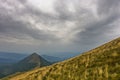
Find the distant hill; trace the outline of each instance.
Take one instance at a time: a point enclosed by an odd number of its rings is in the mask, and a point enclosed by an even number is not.
[[[43,58],[52,63],[59,62],[59,61],[63,61],[65,59],[61,58],[52,56],[45,55],[41,55]]]
[[[4,74],[4,76],[12,74],[17,72],[21,72],[30,70],[37,67],[41,67],[46,66],[52,64],[46,60],[39,55],[35,53],[34,53],[29,56],[20,61],[19,62],[9,66],[5,66],[0,69],[0,75],[1,73],[0,77],[2,75],[3,76]]]
[[[14,63],[18,62],[28,56],[28,54],[19,53],[5,52],[0,52],[0,66],[4,64],[6,64],[4,65]],[[51,56],[47,54],[49,54],[50,53],[46,53],[46,55],[41,55],[42,57],[48,61],[53,63],[56,62],[62,61],[75,56],[79,54],[80,52],[73,53],[71,52],[57,52],[53,54],[51,53],[50,52]],[[9,56],[8,57],[8,55],[9,55]],[[55,56],[52,56],[53,55]]]
[[[0,52],[0,73],[1,73],[1,69],[2,71],[3,69],[8,68],[12,65],[18,62],[27,56],[27,54],[16,53],[8,52]],[[2,74],[0,74],[0,75],[4,75]]]
[[[0,64],[4,64],[7,63],[5,64],[9,63],[13,63],[17,62],[12,59],[0,58]]]
[[[17,53],[5,52],[0,52],[0,64],[3,63],[13,63],[17,62],[21,60],[27,56],[26,54]]]
[[[74,51],[70,52],[68,51],[64,52],[60,51],[58,52],[54,52],[50,53],[52,52],[46,54],[48,57],[49,55],[49,54],[54,57],[57,57],[63,60],[65,60],[79,55],[84,52],[79,51],[73,52]]]
[[[20,74],[12,75],[6,78],[2,79],[3,80],[120,80],[120,38],[118,38],[101,46],[89,51],[82,54],[73,58],[66,60],[62,62],[57,63],[50,66],[45,67],[41,68],[26,72]]]
[[[23,71],[32,69],[33,68],[37,66],[37,67],[41,67],[45,66],[50,65],[50,62],[49,62],[39,55],[35,53],[34,53],[29,56],[20,61],[16,64],[14,66],[18,68],[16,69],[20,69],[20,71],[24,70]],[[19,66],[18,67],[18,65],[19,65]]]

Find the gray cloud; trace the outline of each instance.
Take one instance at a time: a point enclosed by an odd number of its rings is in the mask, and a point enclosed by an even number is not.
[[[7,14],[7,10],[8,11],[5,7],[1,7],[1,13],[2,11],[0,18],[0,33],[2,33],[2,35],[6,35],[12,37],[20,39],[21,38],[26,39],[24,38],[30,37],[35,39],[46,40],[53,40],[55,39],[54,35],[47,33],[43,32],[45,31],[39,30],[36,28],[33,29],[32,26],[34,25],[32,25],[28,22],[25,21],[25,22],[21,20],[18,19],[22,16],[24,17],[24,15],[30,15],[32,16],[30,17],[35,16],[39,18],[42,18],[43,21],[44,19],[40,16],[42,15],[43,17],[50,18],[45,14],[44,14],[37,10],[33,8],[28,6],[24,3],[23,7],[24,6],[25,7],[22,11],[22,13],[20,10],[20,14],[18,11],[17,13],[18,9],[17,11],[18,8],[16,6],[15,7],[13,2],[13,4],[11,3],[13,5],[12,7],[16,10],[16,13],[13,13],[13,15],[9,14]],[[3,2],[6,3],[9,5],[9,2]],[[26,1],[24,0],[24,1],[22,0],[22,3]],[[4,15],[3,13],[4,11]]]
[[[80,40],[78,39],[78,41],[81,41],[82,40],[81,44],[82,43],[85,44],[86,43],[91,43],[92,44],[96,41],[100,41],[98,40],[106,37],[107,37],[106,34],[110,34],[112,29],[115,28],[119,27],[117,26],[118,27],[114,26],[110,26],[110,24],[114,23],[116,21],[120,18],[120,16],[116,15],[109,17],[103,20],[98,21],[94,21],[90,23],[85,25],[86,28],[85,31],[83,31],[77,34],[77,37],[79,38],[80,36]],[[83,42],[86,40],[89,40],[87,42]]]
[[[116,33],[115,33],[114,29],[120,29],[119,25],[120,21],[119,23],[120,17],[120,13],[119,9],[120,5],[119,6],[120,1],[118,0],[112,1],[114,0],[109,1],[111,0],[103,0],[105,1],[98,0],[97,7],[98,15],[100,18],[99,17],[99,21],[98,19],[93,19],[90,21],[89,21],[88,25],[87,23],[82,27],[85,27],[85,30],[81,32],[78,32],[76,36],[78,37],[74,40],[74,41],[83,45],[86,47],[91,47],[91,45],[95,46],[100,45],[100,44],[109,40],[112,38],[113,38],[113,34],[115,38]],[[114,23],[117,22],[116,25],[118,26],[114,26]],[[117,36],[120,35],[118,32]],[[103,16],[105,17],[101,18]]]
[[[16,21],[9,17],[6,17],[6,19],[4,21],[0,22],[0,26],[1,24],[0,29],[0,33],[3,33],[3,35],[8,36],[19,39],[22,38],[22,39],[26,39],[29,38],[27,39],[31,38],[43,40],[48,40],[49,39],[53,40],[54,38],[54,36],[44,32],[45,31],[39,30],[35,28],[34,29],[30,28],[31,25],[25,23],[20,21]]]
[[[98,0],[98,5],[97,10],[98,8],[98,14],[104,14],[108,15],[109,14],[114,13],[114,14],[119,11],[120,13],[119,9],[120,5],[120,0],[103,0],[105,1]]]
[[[48,13],[43,11],[34,5],[32,5],[27,1],[29,0],[17,0],[19,1],[14,0],[8,1],[10,0],[1,0],[0,3],[0,37],[5,39],[9,39],[6,37],[9,37],[14,39],[18,39],[18,41],[25,40],[29,42],[27,43],[32,43],[31,40],[33,40],[33,45],[38,47],[44,47],[49,46],[54,44],[53,49],[47,51],[53,51],[55,47],[57,51],[59,48],[59,46],[67,50],[72,48],[79,51],[79,49],[84,50],[87,48],[91,48],[107,41],[114,38],[119,36],[119,32],[115,33],[114,29],[120,29],[119,25],[120,21],[119,22],[120,16],[120,1],[118,0],[103,0],[105,1],[97,0],[89,0],[92,1],[96,1],[96,3],[89,3],[90,5],[85,4],[85,3],[90,1],[86,0],[76,0],[72,1],[68,0],[56,0],[53,6],[55,13]],[[92,9],[97,10],[95,14]],[[92,4],[97,5],[91,8]],[[42,46],[40,45],[38,46],[39,43],[42,43]],[[115,25],[114,27],[110,25]],[[71,46],[73,47],[68,47]]]

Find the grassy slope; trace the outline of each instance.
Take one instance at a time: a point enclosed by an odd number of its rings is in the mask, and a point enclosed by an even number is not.
[[[52,66],[45,67],[30,71],[17,75],[10,76],[6,78],[2,79],[5,80],[120,80],[120,38],[117,39],[112,41],[99,47],[82,54],[81,55],[74,58],[72,58],[68,60],[51,65]]]

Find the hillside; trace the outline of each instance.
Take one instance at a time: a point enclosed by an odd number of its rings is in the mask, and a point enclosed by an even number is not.
[[[33,69],[37,67],[41,67],[46,66],[51,64],[51,63],[47,61],[39,55],[35,53],[34,53],[29,56],[20,61],[19,62],[12,65],[8,66],[1,67],[0,72],[0,77],[2,78],[4,76],[9,75],[14,73],[27,71]]]
[[[27,72],[14,75],[12,75],[6,78],[2,79],[3,80],[120,80],[120,38],[118,38],[101,46],[89,51],[82,54],[78,56],[65,61],[54,64],[50,66],[45,67],[33,70]]]

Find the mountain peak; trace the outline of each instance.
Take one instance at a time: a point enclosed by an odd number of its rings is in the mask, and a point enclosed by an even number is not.
[[[10,66],[8,69],[7,67],[4,70],[2,70],[3,72],[0,72],[0,77],[3,77],[5,75],[5,76],[10,74],[12,74],[17,72],[24,72],[24,71],[27,71],[36,68],[36,67],[43,67],[44,66],[50,65],[51,63],[46,60],[36,53],[34,53],[26,57],[22,60],[17,63],[16,63]],[[1,73],[4,73],[3,75]],[[5,73],[4,72],[5,72]]]
[[[33,53],[31,54],[33,55],[39,55],[35,52]]]
[[[34,53],[32,54],[20,61],[20,63],[25,63],[28,64],[28,63],[32,64],[30,63],[35,64],[39,64],[37,65],[42,66],[42,64],[47,63],[49,62],[47,61],[42,57],[38,54],[36,53]]]
[[[40,55],[34,52],[34,53],[31,54],[31,56],[40,56]]]

